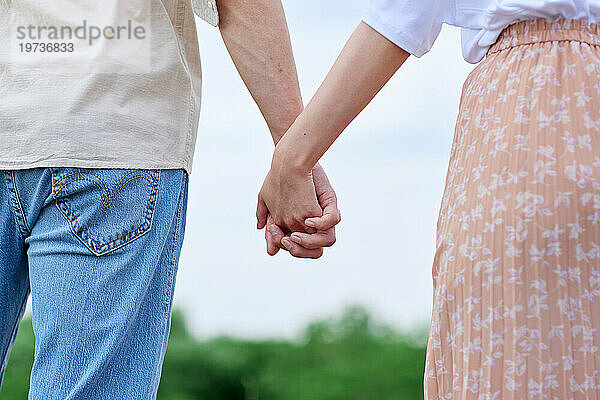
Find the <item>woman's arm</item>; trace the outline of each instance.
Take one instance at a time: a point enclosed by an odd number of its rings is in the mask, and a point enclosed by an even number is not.
[[[374,97],[410,55],[362,21],[347,42],[330,71],[304,111],[295,121],[287,132],[283,141],[278,144],[273,160],[304,172],[311,169],[340,134]]]
[[[298,117],[277,145],[272,161],[272,165],[259,196],[259,208],[266,206],[277,223],[304,223],[308,226],[321,221],[310,217],[308,207],[314,197],[314,193],[309,186],[311,169],[340,134],[373,98],[404,62],[410,54],[393,43],[362,21],[347,42],[327,76],[306,108]],[[292,236],[301,241],[304,235],[297,234]]]

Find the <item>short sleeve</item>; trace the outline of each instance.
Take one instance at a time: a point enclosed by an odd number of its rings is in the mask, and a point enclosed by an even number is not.
[[[420,57],[431,49],[440,32],[444,22],[452,24],[455,17],[455,0],[369,0],[364,13],[363,21],[395,44],[416,57]]]
[[[214,26],[217,26],[219,22],[219,17],[217,7],[216,0],[191,0],[193,9],[195,14],[205,21]]]

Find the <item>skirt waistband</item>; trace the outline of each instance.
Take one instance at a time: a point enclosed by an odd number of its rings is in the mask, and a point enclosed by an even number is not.
[[[591,45],[600,45],[600,23],[594,23],[576,19],[567,19],[559,16],[559,18],[547,19],[538,18],[521,21],[516,22],[506,27],[501,33],[496,41],[489,49],[487,54],[492,54],[508,48],[532,43],[552,41],[569,40],[573,40],[587,43]]]

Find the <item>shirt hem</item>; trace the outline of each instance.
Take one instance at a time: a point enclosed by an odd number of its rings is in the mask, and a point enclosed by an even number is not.
[[[191,176],[191,169],[188,163],[182,161],[170,162],[123,162],[111,160],[110,161],[90,160],[67,158],[51,158],[53,159],[38,161],[26,161],[0,160],[0,170],[12,170],[38,168],[59,167],[93,168],[104,169],[114,168],[125,169],[184,169]]]

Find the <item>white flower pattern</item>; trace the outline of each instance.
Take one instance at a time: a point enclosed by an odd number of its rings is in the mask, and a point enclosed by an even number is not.
[[[432,270],[434,300],[423,379],[426,400],[546,399],[557,400],[600,399],[600,24],[558,18],[550,20],[535,19],[514,23],[504,30],[483,61],[474,68],[464,83],[437,225],[436,248]]]

